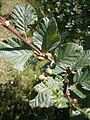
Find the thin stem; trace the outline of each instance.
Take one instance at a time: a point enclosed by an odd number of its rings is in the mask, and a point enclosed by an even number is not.
[[[6,28],[10,31],[20,39],[29,46],[35,51],[39,54],[37,55],[40,56],[50,61],[51,61],[53,60],[44,54],[34,46],[31,42],[24,38],[20,35],[9,25],[7,25],[5,21],[0,17],[0,23]]]
[[[13,29],[9,26],[3,26],[5,27],[9,30],[20,39],[25,43],[28,45],[39,54],[43,55],[42,54],[41,51],[40,51],[30,42],[26,39],[24,38],[20,35]]]
[[[64,67],[58,63],[56,63],[59,67],[65,71],[67,71],[67,68]]]
[[[65,93],[68,98],[69,102],[70,100],[70,89],[69,91],[70,84],[69,77],[73,75],[73,77],[76,73],[73,71],[72,71],[68,68],[67,67],[66,71],[68,75],[65,77],[64,76],[64,80],[65,80],[67,85],[66,88],[66,93]]]
[[[67,76],[63,79],[65,80],[67,84],[66,89],[66,95],[69,96],[69,95],[68,91],[69,93],[70,82]]]

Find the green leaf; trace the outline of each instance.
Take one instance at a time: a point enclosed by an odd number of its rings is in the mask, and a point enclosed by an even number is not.
[[[14,38],[10,38],[12,39],[7,39],[6,41],[2,42],[0,42],[0,57],[3,57],[9,60],[10,62],[11,60],[11,62],[14,67],[15,68],[21,70],[28,64],[30,59],[32,55],[32,51],[26,46],[25,45],[23,42],[18,39]]]
[[[33,41],[34,43],[39,49],[43,51],[47,51],[52,48],[54,44],[58,45],[56,43],[60,41],[60,37],[57,33],[57,24],[55,18],[53,18],[53,17],[49,19],[49,18],[46,17],[42,19],[39,23],[36,28],[36,30],[33,34]]]
[[[51,102],[50,97],[48,94],[49,91],[47,87],[46,88],[46,84],[45,86],[41,81],[41,83],[36,85],[34,88],[38,93],[38,94],[35,98],[35,99],[29,101],[29,103],[32,108],[37,107],[50,107],[51,106]]]
[[[89,65],[90,65],[90,50],[86,50],[84,51],[82,46],[81,45],[79,46],[78,44],[74,43],[67,43],[63,45],[62,45],[57,49],[56,49],[55,53],[56,59],[59,65],[63,66],[64,67],[68,67],[74,70],[82,69],[84,66]]]
[[[52,36],[51,37],[49,45],[49,49],[48,47],[49,50],[47,51],[51,51],[58,47],[61,42],[61,40],[60,35],[56,34],[55,34]]]
[[[80,69],[74,77],[74,82],[77,83],[81,84],[84,89],[86,90],[90,90],[90,67],[88,66],[84,67],[81,71]]]
[[[82,53],[83,55],[83,47],[82,47],[75,43],[69,43],[62,45],[57,49],[55,53],[56,59],[59,64],[60,65],[66,67],[74,68],[74,67],[78,61],[78,60],[81,55]]]
[[[84,98],[85,98],[88,93],[85,91],[90,91],[90,67],[88,66],[84,67],[83,69],[79,69],[75,75],[73,79],[73,83],[74,82],[72,86],[70,86],[70,90],[72,91],[77,95],[79,96],[77,97]],[[81,86],[81,87],[80,88],[80,86]]]
[[[36,20],[37,22],[37,17],[35,9],[28,3],[24,4],[22,4],[16,5],[12,12],[12,15],[11,15],[13,19],[17,30],[21,32],[22,33],[26,33],[30,30],[29,26],[33,24],[35,24]]]
[[[90,65],[90,50],[87,50],[83,51],[83,54],[81,54],[80,58],[79,58],[77,63],[76,64],[74,69],[78,69],[82,68],[87,65]]]
[[[52,70],[52,74],[57,75],[65,71],[58,66],[57,66],[53,69]]]
[[[63,108],[68,107],[67,104],[68,100],[64,97],[63,90],[63,82],[62,78],[58,78],[54,79],[52,77],[48,77],[46,81],[43,83],[42,82],[38,84],[34,87],[35,91],[39,92],[38,93],[38,95],[33,99],[29,101],[29,103],[32,108],[35,107],[47,107],[54,106],[59,108]]]
[[[84,95],[80,89],[79,90],[76,84],[75,84],[71,86],[70,85],[70,90],[74,92],[77,96],[81,98],[85,98],[86,97],[85,93]]]
[[[54,106],[58,108],[67,108],[69,106],[65,103],[68,103],[68,100],[65,98],[62,90],[53,90],[52,93],[52,97],[51,98],[53,105]]]

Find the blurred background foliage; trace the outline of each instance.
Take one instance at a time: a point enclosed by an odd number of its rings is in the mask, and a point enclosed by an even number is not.
[[[30,66],[23,71],[20,71],[14,70],[8,62],[2,59],[0,61],[0,120],[37,120],[66,120],[64,119],[70,120],[69,116],[68,109],[59,109],[51,107],[52,108],[47,108],[39,109],[41,108],[36,108],[32,110],[31,109],[28,103],[31,91],[33,90],[33,86],[39,81],[36,80],[39,74],[40,74],[40,70],[41,64],[39,66],[35,67],[35,65],[31,67],[32,66]],[[73,41],[73,42],[81,44],[84,46],[84,49],[90,49],[90,1],[88,0],[7,0],[0,0],[0,15],[6,19],[10,19],[10,12],[11,14],[13,8],[16,4],[28,2],[33,6],[34,6],[37,12],[39,19],[40,19],[45,16],[49,16],[49,17],[53,16],[56,18],[58,25],[59,32],[61,35],[66,34],[66,37],[63,42]],[[13,35],[5,29],[0,26],[0,40],[4,40],[5,38],[10,37]],[[80,120],[82,119],[82,115],[81,117],[71,119],[71,120],[75,119]],[[83,120],[87,119],[83,117],[83,119]]]
[[[41,11],[43,11],[44,15],[50,16],[54,16],[56,18],[58,25],[58,27],[60,34],[66,32],[67,34],[67,38],[66,36],[65,42],[71,41],[82,44],[84,41],[85,49],[86,49],[90,48],[89,44],[87,43],[90,43],[90,14],[90,1],[88,0],[59,0],[41,0]]]

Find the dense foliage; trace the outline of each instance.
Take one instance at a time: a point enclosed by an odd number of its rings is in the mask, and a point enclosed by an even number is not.
[[[58,24],[58,28],[61,35],[62,32],[67,32],[67,41],[71,41],[78,42],[81,44],[81,43],[84,39],[84,42],[88,40],[90,38],[88,38],[90,33],[89,32],[90,28],[89,30],[90,22],[90,2],[87,0],[63,0],[65,1],[61,0],[41,0],[41,7],[44,12],[44,15],[47,16],[47,15],[49,16],[53,16],[55,17]]]
[[[4,107],[5,106],[10,115],[10,119],[16,119],[14,120],[23,119],[27,119],[25,120],[31,119],[36,120],[34,119],[45,120],[64,120],[65,118],[73,120],[75,119],[79,120],[80,119],[90,119],[90,78],[90,53],[89,46],[86,45],[89,41],[89,26],[90,18],[89,11],[90,13],[89,7],[90,3],[84,0],[78,1],[71,0],[65,1],[61,0],[57,1],[58,0],[52,0],[52,2],[48,0],[41,0],[39,3],[39,10],[36,9],[28,3],[15,6],[12,12],[11,16],[12,22],[14,26],[21,36],[17,35],[18,33],[15,33],[8,21],[4,22],[1,18],[0,20],[3,26],[10,30],[14,34],[19,38],[8,38],[0,43],[0,56],[6,58],[12,63],[13,67],[19,70],[23,70],[24,69],[31,64],[36,66],[42,63],[41,67],[38,68],[40,72],[40,76],[35,77],[36,82],[34,87],[32,91],[27,95],[26,99],[22,99],[22,93],[16,101],[13,101],[17,95],[20,90],[22,90],[22,85],[20,89],[19,83],[15,79],[14,81],[16,85],[10,83],[10,87],[9,84],[2,85],[0,91],[3,97],[7,97],[8,91],[15,92],[10,95],[8,99],[13,99],[5,105],[2,101],[2,109],[4,112],[0,115],[6,115]],[[15,110],[20,112],[20,114],[11,112],[13,115],[10,114],[11,109]],[[32,40],[27,40],[32,36]],[[40,13],[36,14],[38,10]],[[65,117],[63,113],[67,115]],[[3,116],[2,119],[6,119]],[[27,38],[23,39],[22,37]],[[3,92],[3,88],[4,90],[4,95]]]

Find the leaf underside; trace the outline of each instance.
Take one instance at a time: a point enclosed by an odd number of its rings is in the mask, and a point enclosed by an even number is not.
[[[0,57],[6,58],[7,60],[11,61],[12,64],[14,68],[21,70],[25,69],[24,68],[28,63],[32,55],[32,51],[28,48],[28,46],[25,47],[24,43],[18,39],[14,38],[10,38],[12,39],[7,39],[6,41],[2,42],[0,42]]]
[[[38,95],[33,99],[29,101],[29,103],[32,108],[35,107],[47,107],[54,106],[60,108],[64,108],[68,107],[67,103],[68,101],[64,96],[63,91],[63,87],[62,89],[63,83],[62,78],[56,78],[55,81],[52,77],[48,77],[46,81],[44,83],[42,82],[38,84],[34,87],[35,91],[39,92],[38,93]]]

